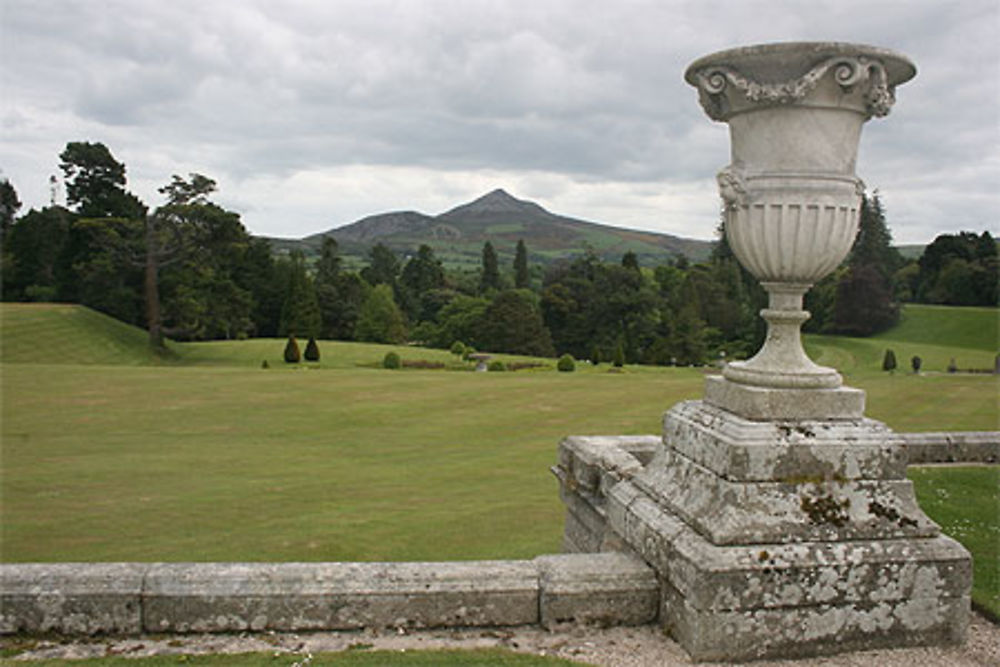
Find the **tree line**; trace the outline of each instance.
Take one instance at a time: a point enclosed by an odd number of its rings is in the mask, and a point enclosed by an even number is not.
[[[403,259],[382,243],[372,247],[361,271],[346,271],[336,240],[327,236],[312,267],[301,253],[276,256],[266,240],[251,237],[236,214],[211,201],[218,184],[204,175],[175,176],[159,190],[165,201],[153,210],[127,190],[126,169],[102,143],[70,142],[60,156],[68,206],[52,205],[15,217],[21,205],[10,182],[0,182],[3,299],[7,301],[57,301],[81,303],[148,330],[152,345],[162,346],[164,338],[195,340],[288,336],[394,343],[409,341],[448,349],[457,341],[475,349],[551,357],[566,354],[596,362],[623,359],[628,363],[699,365],[723,355],[741,357],[753,353],[762,341],[765,326],[756,313],[766,305],[766,294],[736,260],[722,232],[709,261],[692,265],[683,256],[657,267],[640,267],[635,254],[626,252],[619,262],[604,262],[592,252],[548,266],[545,272],[529,265],[528,248],[519,240],[512,265],[501,266],[492,243],[483,244],[481,266],[475,276],[447,270],[427,244]],[[806,330],[866,336],[894,325],[901,300],[995,306],[997,302],[997,247],[990,234],[939,235],[919,260],[906,262],[893,246],[878,192],[863,199],[860,229],[847,262],[808,293],[806,307],[813,313]]]

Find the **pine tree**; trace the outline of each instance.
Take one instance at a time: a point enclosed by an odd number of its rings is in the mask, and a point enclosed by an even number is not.
[[[291,257],[290,271],[280,318],[280,333],[285,334],[296,333],[310,336],[318,334],[321,324],[321,318],[319,304],[316,291],[312,281],[306,273],[304,256],[298,252],[294,252]]]
[[[284,351],[284,360],[288,363],[298,363],[300,360],[300,353],[298,345],[294,335],[290,333]]]
[[[513,268],[514,266],[515,289],[526,289],[530,287],[530,281],[527,252],[525,244],[523,240],[519,239],[517,244]]]
[[[884,356],[882,366],[882,370],[892,373],[897,366],[897,363],[894,351],[891,349],[887,349]]]
[[[482,254],[482,271],[480,283],[480,293],[485,293],[491,290],[500,290],[500,279],[497,254],[491,242],[486,241],[483,247]]]
[[[312,362],[318,362],[320,359],[320,353],[317,342],[314,336],[310,336],[304,353],[304,360]]]
[[[891,244],[891,235],[886,224],[882,205],[877,191],[870,196],[863,197],[860,216],[859,231],[848,260],[849,267],[837,286],[833,328],[836,332],[851,335],[867,336],[889,328],[899,320],[899,306],[893,299],[891,277],[902,262],[898,252]]]

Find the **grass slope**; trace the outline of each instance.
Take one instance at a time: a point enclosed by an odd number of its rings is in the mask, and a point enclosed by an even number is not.
[[[172,355],[158,355],[150,349],[146,332],[85,307],[71,304],[36,304],[2,303],[0,309],[0,363],[56,363],[122,365],[139,365],[159,363],[169,359]]]
[[[810,335],[805,337],[807,350],[818,363],[835,367],[848,377],[881,373],[881,365],[886,349],[893,349],[899,366],[897,373],[910,372],[910,361],[913,356],[921,356],[923,372],[945,372],[952,358],[960,369],[992,369],[1000,346],[998,327],[1000,323],[1000,310],[991,308],[968,308],[906,304],[903,309],[900,324],[886,332],[870,338]]]

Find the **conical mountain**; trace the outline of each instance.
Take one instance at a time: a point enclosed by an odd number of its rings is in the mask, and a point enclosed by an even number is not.
[[[444,220],[464,220],[471,216],[475,217],[516,216],[522,217],[529,216],[556,217],[534,202],[517,199],[502,189],[496,189],[471,202],[458,206],[442,214],[438,218]]]
[[[711,251],[711,242],[684,239],[669,235],[615,227],[554,214],[535,202],[519,199],[499,187],[472,201],[455,207],[435,217],[414,211],[399,211],[369,216],[350,224],[308,237],[301,242],[313,252],[317,251],[324,236],[331,235],[340,243],[342,253],[363,257],[373,244],[383,243],[401,255],[410,255],[422,244],[430,244],[439,258],[452,265],[479,265],[483,242],[491,241],[504,262],[513,255],[517,240],[527,243],[532,262],[545,262],[578,255],[590,249],[609,261],[618,261],[625,252],[633,251],[644,265],[662,264],[682,254],[693,260],[705,259]]]

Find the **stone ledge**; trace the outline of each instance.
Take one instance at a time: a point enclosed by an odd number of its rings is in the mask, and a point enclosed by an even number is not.
[[[253,631],[341,630],[369,627],[462,627],[531,625],[545,622],[580,621],[612,625],[654,622],[659,592],[652,570],[638,560],[618,554],[544,556],[531,561],[486,561],[422,563],[61,563],[0,564],[0,634],[55,632],[70,635]]]
[[[1000,463],[1000,431],[987,431],[985,432],[935,432],[899,434],[909,463],[913,464],[928,463],[964,463],[968,462],[985,463]]]
[[[863,391],[847,387],[832,389],[794,389],[766,388],[739,384],[715,375],[706,378],[704,397],[705,402],[729,411],[743,418],[756,421],[826,419],[831,420],[863,418],[865,404],[865,395]]]

